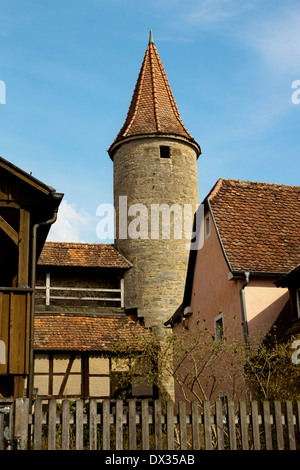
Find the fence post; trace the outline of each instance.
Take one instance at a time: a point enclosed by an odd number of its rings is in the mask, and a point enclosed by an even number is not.
[[[0,451],[3,450],[4,450],[4,414],[2,413],[0,413]]]
[[[169,400],[168,399],[167,406],[167,446],[168,450],[174,450],[174,405],[173,401]]]
[[[180,401],[179,402],[179,415],[180,435],[180,445],[181,450],[187,450],[187,435],[186,416],[186,402],[182,400]]]
[[[162,428],[161,413],[162,409],[161,405],[161,401],[159,399],[154,401],[154,421],[155,427],[154,425],[155,431],[155,449],[158,450],[162,450]]]
[[[193,450],[200,450],[199,428],[199,419],[198,402],[196,401],[192,401],[191,405],[192,421],[192,428],[193,446]]]
[[[148,400],[143,400],[142,403],[142,449],[145,450],[149,450],[149,413],[148,409],[149,403],[148,405]]]
[[[204,424],[205,442],[205,450],[212,450],[212,435],[211,422],[210,401],[206,399],[203,403]]]
[[[28,447],[29,425],[29,399],[19,398],[15,400],[14,411],[15,415],[14,428],[14,439],[19,440],[19,444],[18,449],[21,450],[26,450]]]

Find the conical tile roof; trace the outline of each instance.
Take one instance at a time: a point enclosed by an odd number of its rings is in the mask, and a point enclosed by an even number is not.
[[[150,38],[131,101],[125,122],[112,145],[108,151],[109,153],[115,144],[129,137],[144,135],[173,135],[185,138],[197,145],[193,138],[184,125],[182,121],[171,89],[162,63],[152,37],[152,33],[150,30]],[[199,154],[201,152],[199,147]]]

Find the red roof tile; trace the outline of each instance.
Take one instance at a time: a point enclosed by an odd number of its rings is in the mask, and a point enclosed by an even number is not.
[[[196,144],[193,138],[184,125],[182,121],[173,95],[163,66],[157,50],[155,44],[150,40],[147,48],[134,91],[127,116],[124,124],[109,150],[109,153],[115,143],[127,137],[148,134],[156,135],[165,134],[169,134],[184,137]]]
[[[261,272],[288,272],[300,263],[300,187],[245,181],[220,179],[207,197],[209,202],[226,255],[233,271],[246,270]]]
[[[135,350],[142,350],[145,343],[146,339],[150,337],[150,332],[138,322],[124,314],[112,316],[95,314],[78,314],[64,313],[58,314],[43,313],[35,315],[34,349],[39,350],[67,350],[90,351],[101,351],[112,352],[129,346]]]
[[[118,268],[127,268],[131,267],[131,263],[123,257],[114,244],[98,244],[76,243],[54,242],[46,242],[39,258],[38,264],[41,265],[84,267]]]

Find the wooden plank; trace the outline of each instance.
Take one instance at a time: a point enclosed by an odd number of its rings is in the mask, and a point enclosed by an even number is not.
[[[258,412],[258,408],[257,401],[252,401],[251,406],[252,429],[253,437],[253,442],[254,450],[260,450],[260,434],[259,429]]]
[[[42,446],[42,399],[37,399],[35,400],[34,407],[34,425],[33,429],[34,437],[33,444],[34,450],[41,450]]]
[[[270,405],[269,401],[264,401],[263,404],[263,418],[264,426],[265,438],[265,442],[266,450],[273,450],[272,439],[271,418],[270,409]]]
[[[10,316],[9,303],[9,293],[0,292],[0,332],[1,336],[0,338],[5,344],[5,364],[0,364],[0,375],[8,373],[9,361],[9,320]]]
[[[18,287],[28,286],[29,282],[29,261],[30,239],[30,212],[21,208],[20,210],[19,232],[18,239],[19,243],[18,244]]]
[[[142,403],[142,449],[145,450],[149,450],[149,409],[148,411],[149,404],[148,400],[143,400]]]
[[[89,435],[90,447],[89,445],[90,450],[97,450],[97,403],[95,399],[90,399],[89,404]]]
[[[117,400],[116,401],[116,450],[123,450],[123,401],[119,399]]]
[[[180,446],[181,450],[187,450],[187,436],[186,415],[186,402],[180,399],[179,404],[179,419],[180,439]]]
[[[212,437],[211,420],[210,401],[206,399],[203,403],[203,408],[204,424],[205,444],[205,450],[211,450],[213,449],[212,442]]]
[[[222,400],[217,400],[215,404],[216,418],[216,422],[217,442],[217,446],[218,450],[224,450],[224,436],[223,415],[223,405],[221,401]]]
[[[25,374],[25,360],[24,355],[25,351],[26,331],[26,315],[27,311],[26,304],[26,296],[22,294],[10,292],[10,329],[9,333],[10,337],[9,360],[9,374]]]
[[[20,440],[18,447],[19,450],[27,450],[28,446],[29,424],[29,399],[19,398],[15,400],[14,407],[15,416],[14,429],[14,439]]]
[[[48,417],[48,450],[55,450],[56,448],[56,401],[54,398],[49,400]]]
[[[277,401],[274,401],[275,419],[276,428],[277,446],[277,450],[284,450],[284,442],[283,433],[282,418],[281,405],[280,401],[275,400]]]
[[[241,400],[239,403],[239,415],[241,434],[241,438],[242,450],[249,450],[248,431],[247,416],[247,412],[246,405],[245,401]]]
[[[4,414],[0,412],[0,451],[4,450],[5,449],[4,440]]]
[[[230,400],[228,402],[228,418],[229,438],[229,444],[230,450],[235,450],[237,449],[236,436],[235,414],[234,402]]]
[[[76,450],[83,450],[83,429],[84,431],[83,422],[83,401],[84,400],[80,399],[76,401],[75,420],[76,418],[75,424],[76,422]]]
[[[191,410],[192,430],[192,442],[193,450],[200,450],[199,426],[199,421],[198,402],[196,401],[192,401],[191,406]]]
[[[174,450],[174,402],[168,399],[167,404],[167,446],[168,450]]]
[[[0,228],[17,246],[19,241],[19,236],[17,231],[12,227],[10,225],[0,214]]]
[[[62,403],[62,450],[69,450],[70,446],[70,423],[69,425],[70,417],[70,403],[68,399],[64,399]]]
[[[300,433],[300,401],[297,401],[296,404],[297,412],[297,416],[298,430],[299,435]]]
[[[162,408],[161,407],[161,400],[155,400],[154,403],[154,419],[155,439],[155,449],[158,450],[162,450],[162,431],[161,412]]]
[[[136,424],[136,406],[135,401],[131,399],[128,403],[129,408],[128,413],[129,424],[128,422],[129,429],[129,450],[136,450],[136,429],[137,431]]]
[[[287,422],[288,434],[289,446],[289,450],[296,450],[295,434],[294,425],[293,406],[292,402],[287,400],[286,404]]]
[[[104,399],[102,406],[102,410],[103,430],[103,450],[110,450],[110,403],[109,399]]]

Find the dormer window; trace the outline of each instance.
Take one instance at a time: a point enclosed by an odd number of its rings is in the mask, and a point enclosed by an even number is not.
[[[168,146],[160,146],[160,158],[162,158],[166,159],[171,158],[170,149],[170,147]]]

